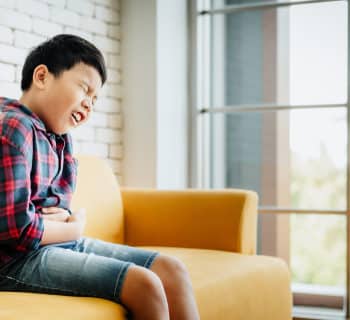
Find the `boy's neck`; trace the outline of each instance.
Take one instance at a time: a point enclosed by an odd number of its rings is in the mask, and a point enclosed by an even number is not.
[[[38,111],[36,107],[35,109],[35,104],[33,100],[31,98],[27,93],[23,93],[21,97],[18,101],[32,111],[33,113],[38,114]]]

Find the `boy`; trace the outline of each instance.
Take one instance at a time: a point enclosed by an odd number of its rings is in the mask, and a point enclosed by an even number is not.
[[[75,188],[77,164],[72,155],[72,139],[68,131],[88,121],[99,92],[106,80],[106,68],[102,54],[93,44],[77,36],[62,34],[49,39],[32,50],[26,59],[22,72],[21,86],[23,94],[19,100],[0,98],[0,291],[23,291],[82,296],[94,296],[112,300],[124,305],[136,319],[199,319],[198,313],[188,273],[182,262],[175,258],[154,252],[119,244],[114,244],[82,236],[85,222],[85,211],[70,212],[70,201]]]

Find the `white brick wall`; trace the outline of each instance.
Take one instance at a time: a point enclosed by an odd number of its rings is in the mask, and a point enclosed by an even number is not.
[[[82,127],[72,131],[75,153],[94,155],[107,159],[120,184],[122,184],[121,162],[123,158],[121,99],[122,101],[120,42],[121,37],[120,24],[120,11],[119,0],[0,0],[0,95],[18,99],[21,95],[20,85],[22,68],[24,60],[30,49],[48,38],[60,33],[71,33],[81,36],[94,43],[102,52],[106,60],[108,71],[108,78],[89,122]]]

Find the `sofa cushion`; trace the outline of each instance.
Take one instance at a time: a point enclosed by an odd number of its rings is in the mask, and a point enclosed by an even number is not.
[[[285,263],[277,258],[262,256],[244,255],[223,251],[166,247],[148,247],[142,246],[141,248],[159,251],[159,252],[177,257],[185,263],[189,272],[193,285],[202,320],[267,320],[284,320],[291,319],[291,298],[289,289],[289,272]],[[125,319],[125,308],[111,301],[97,298],[75,297],[41,294],[0,292],[1,307],[0,312],[0,319],[16,320],[20,319],[33,320],[43,319],[58,320],[82,319],[87,320],[103,319],[120,320]]]
[[[285,262],[279,258],[253,255],[243,255],[225,251],[164,247],[144,247],[177,257],[185,263],[192,281],[202,320],[251,320],[284,320],[291,319],[292,300],[290,290],[290,277],[288,268]]]
[[[71,209],[74,211],[80,208],[86,208],[87,212],[87,221],[83,235],[111,242],[124,243],[124,219],[123,208],[120,190],[118,182],[109,165],[105,160],[92,156],[77,156],[78,163],[78,171],[76,191],[73,196],[72,200]]]
[[[85,297],[76,297],[56,295],[29,293],[7,292],[0,292],[0,319],[13,320],[74,320],[82,319],[87,320],[95,320],[99,319],[108,320],[124,320],[125,309],[120,305],[104,299]]]

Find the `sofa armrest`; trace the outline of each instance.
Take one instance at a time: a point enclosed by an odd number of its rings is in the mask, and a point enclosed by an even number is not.
[[[256,253],[257,205],[257,196],[256,192],[234,189],[224,189],[206,190],[200,189],[166,190],[135,188],[121,188],[125,223],[125,243],[134,246],[162,246],[196,248],[223,250],[249,254]]]

